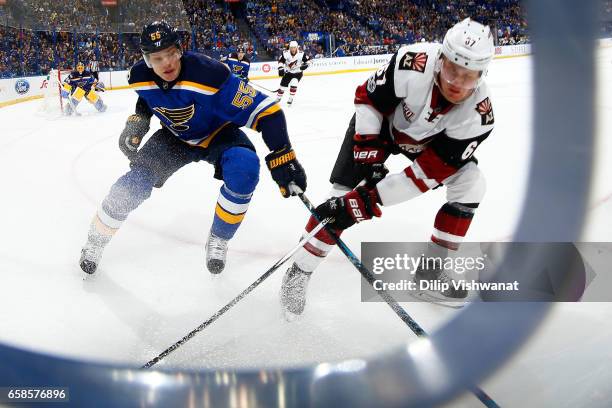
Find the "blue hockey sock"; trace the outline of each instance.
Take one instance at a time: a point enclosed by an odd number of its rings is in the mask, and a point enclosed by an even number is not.
[[[217,236],[226,239],[231,239],[239,227],[247,211],[251,198],[252,194],[243,195],[233,192],[224,184],[220,190],[215,210],[215,214],[211,232]]]
[[[242,222],[249,205],[251,198],[259,179],[259,159],[253,151],[244,147],[233,147],[224,152],[221,162],[224,184],[220,190],[215,210],[215,214],[211,232],[215,235],[224,239],[231,239]]]

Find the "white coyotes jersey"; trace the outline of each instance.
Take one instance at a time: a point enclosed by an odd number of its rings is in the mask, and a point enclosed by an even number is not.
[[[281,60],[285,66],[286,72],[294,73],[298,73],[303,72],[299,69],[303,62],[306,62],[307,58],[304,58],[304,51],[299,51],[293,56],[289,50],[284,50]]]
[[[393,69],[393,86],[395,97],[402,100],[387,117],[390,135],[403,150],[409,153],[420,153],[433,137],[443,132],[450,139],[461,140],[474,139],[493,130],[494,117],[487,85],[483,82],[469,98],[460,104],[447,106],[446,108],[431,108],[439,105],[433,98],[441,98],[441,94],[434,87],[434,70],[441,46],[440,44],[420,43],[403,47],[398,51],[394,66],[383,67],[367,82],[367,92],[374,92],[374,89],[387,79],[386,70]],[[358,120],[356,132],[366,134],[373,123]]]
[[[376,136],[394,143],[386,149],[390,153],[403,151],[412,162],[404,171],[389,175],[377,184],[376,189],[383,205],[392,205],[415,197],[446,182],[465,165],[475,161],[473,156],[477,148],[492,132],[494,121],[493,110],[487,86],[483,83],[462,103],[455,105],[444,99],[434,81],[434,72],[441,45],[433,44],[415,44],[400,49],[391,59],[388,65],[379,70],[355,91],[356,116],[355,131],[362,136]],[[478,204],[481,191],[477,189],[473,195],[460,198],[468,200],[466,204]],[[481,176],[472,167],[472,175]]]

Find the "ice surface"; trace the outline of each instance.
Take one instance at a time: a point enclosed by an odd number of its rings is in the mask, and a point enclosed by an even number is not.
[[[0,109],[0,172],[3,176],[0,218],[3,236],[0,251],[0,341],[26,348],[85,359],[141,365],[189,332],[251,283],[297,242],[308,216],[298,198],[283,199],[265,167],[245,221],[230,246],[228,265],[220,277],[212,277],[204,268],[204,246],[221,182],[213,179],[213,167],[205,163],[190,164],[170,178],[166,185],[133,213],[109,245],[95,277],[84,280],[77,263],[90,219],[113,182],[128,169],[128,162],[118,149],[117,138],[137,99],[133,92],[126,90],[101,94],[110,110],[100,115],[84,102],[79,108],[84,116],[49,120],[36,113],[40,100]],[[315,274],[311,282],[305,316],[292,324],[282,320],[277,298],[284,267],[219,320],[163,361],[165,367],[240,367],[294,365],[372,355],[416,338],[384,303],[360,303],[360,276],[339,252],[334,252]],[[531,58],[494,60],[487,81],[492,90],[496,129],[476,154],[488,181],[488,191],[468,234],[469,241],[508,240],[518,219],[526,187],[531,136]],[[369,73],[304,77],[293,107],[285,109],[293,145],[308,174],[308,195],[313,202],[321,202],[329,189],[328,177],[353,109],[354,89]],[[537,387],[530,379],[546,380],[544,374],[560,370],[554,362],[571,362],[593,353],[607,339],[606,358],[610,359],[610,304],[567,305],[557,308],[532,343],[488,384],[504,401],[513,402],[512,386]],[[585,240],[612,241],[610,169],[611,128],[612,49],[599,55],[600,93],[597,106],[600,114],[599,152]],[[441,188],[407,203],[384,209],[384,218],[354,227],[342,237],[358,255],[361,241],[424,241],[429,238],[435,214],[445,199]],[[406,303],[407,311],[428,331],[450,319],[455,311],[426,304]],[[257,133],[248,131],[262,158],[268,151]],[[394,157],[390,162],[391,171],[400,171],[408,162]],[[275,90],[278,80],[255,81]],[[558,393],[571,395],[570,389],[559,386]],[[608,326],[596,339],[590,333]],[[581,368],[600,361],[584,359]]]

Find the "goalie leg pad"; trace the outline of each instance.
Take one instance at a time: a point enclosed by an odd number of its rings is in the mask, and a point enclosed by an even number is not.
[[[61,96],[64,98],[69,98],[72,90],[72,86],[71,85],[67,83],[63,83],[61,92]]]
[[[96,102],[95,101],[94,106],[99,112],[103,112],[106,111],[107,107],[106,106],[101,98],[98,98]]]
[[[96,93],[94,89],[92,89],[86,93],[86,97],[89,102],[95,105],[95,104],[100,98],[98,94]]]
[[[84,97],[86,92],[80,87],[77,87],[72,95],[72,98],[76,101],[80,102],[83,98]]]

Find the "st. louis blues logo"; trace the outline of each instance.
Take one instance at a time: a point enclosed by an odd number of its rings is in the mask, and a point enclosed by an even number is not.
[[[407,52],[400,61],[398,69],[403,70],[410,70],[422,73],[425,71],[426,63],[427,65],[428,55],[422,51],[421,53]]]
[[[177,131],[185,131],[189,129],[189,125],[185,125],[194,115],[195,109],[195,105],[193,104],[187,107],[181,108],[173,109],[162,107],[157,107],[153,109],[171,123],[170,127]]]
[[[494,124],[494,117],[492,105],[488,97],[476,105],[476,110],[481,116],[481,123],[483,126],[490,125]]]

